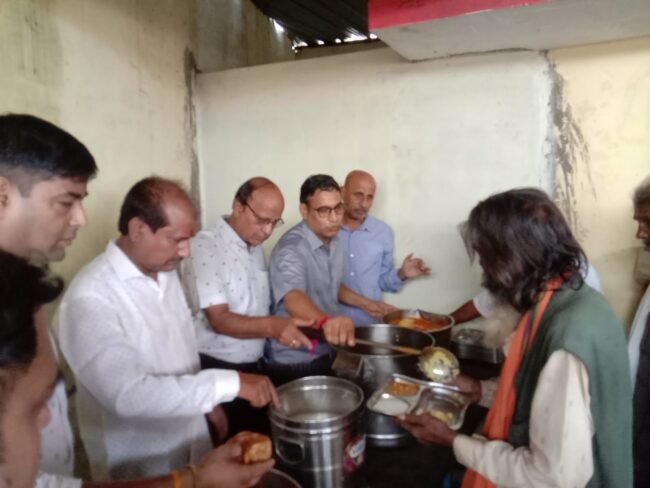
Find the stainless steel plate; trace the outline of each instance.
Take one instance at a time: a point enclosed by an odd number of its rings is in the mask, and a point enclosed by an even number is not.
[[[465,413],[470,402],[468,396],[460,392],[453,386],[424,381],[398,374],[393,374],[384,384],[373,393],[366,403],[367,408],[372,411],[386,415],[393,416],[410,413],[415,414],[429,414],[446,423],[452,429],[456,430],[462,425]],[[395,394],[395,388],[390,385],[417,385],[417,392],[411,395],[403,394]]]

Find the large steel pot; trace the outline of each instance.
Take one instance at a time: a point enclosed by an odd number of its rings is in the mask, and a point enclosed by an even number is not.
[[[403,309],[385,314],[382,321],[386,324],[396,325],[396,322],[404,318],[416,317],[421,318],[431,323],[432,330],[426,332],[433,337],[437,346],[446,348],[450,348],[452,327],[455,323],[454,318],[450,315],[434,313],[418,309],[410,310]]]
[[[283,468],[299,480],[303,486],[318,488],[339,488],[350,485],[354,474],[363,462],[365,451],[365,438],[362,426],[362,417],[364,406],[364,396],[362,390],[352,382],[341,378],[322,376],[311,376],[292,381],[278,388],[280,407],[270,407],[271,431],[276,459]]]
[[[352,348],[348,347],[337,347],[338,355],[335,361],[335,369],[338,374],[348,377],[361,386],[367,398],[386,381],[392,373],[398,373],[410,376],[420,376],[417,367],[417,355],[404,354],[388,350],[359,345]],[[359,338],[379,342],[412,347],[418,349],[434,345],[434,340],[429,334],[401,327],[384,324],[369,326],[363,326],[355,328],[355,336]],[[369,443],[375,446],[391,447],[406,444],[412,439],[407,432],[397,426],[393,419],[384,415],[373,412],[366,409],[364,415],[364,429]]]

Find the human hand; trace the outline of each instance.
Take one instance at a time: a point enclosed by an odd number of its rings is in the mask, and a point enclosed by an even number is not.
[[[196,468],[196,488],[245,488],[255,486],[264,474],[271,469],[274,464],[274,460],[246,465],[241,462],[242,448],[239,443],[227,443],[209,452],[203,459]]]
[[[289,347],[296,348],[305,347],[303,348],[311,349],[312,345],[310,340],[300,331],[299,327],[312,326],[314,322],[313,320],[307,320],[296,318],[291,318],[277,317],[280,321],[276,322],[274,329],[273,336],[282,344]]]
[[[451,446],[456,435],[456,432],[448,427],[447,424],[437,419],[427,413],[418,415],[401,415],[395,418],[397,424],[409,432],[421,443],[430,443],[439,444],[447,446]]]
[[[275,407],[280,407],[279,399],[275,388],[267,376],[238,372],[240,380],[240,389],[237,397],[248,400],[253,407],[261,407],[266,405],[271,401]]]
[[[461,391],[463,393],[469,396],[472,403],[477,403],[481,399],[482,393],[482,389],[480,381],[476,379],[466,375],[460,374],[454,379],[454,383]]]
[[[334,345],[347,345],[351,347],[355,345],[354,336],[354,325],[351,319],[345,316],[330,317],[324,324],[323,331],[327,342]]]
[[[409,279],[424,275],[429,275],[431,272],[430,268],[426,266],[423,260],[419,258],[413,257],[413,252],[405,257],[401,267],[398,272],[398,275],[401,280]]]
[[[227,416],[223,408],[219,405],[216,405],[210,413],[207,414],[207,418],[214,427],[218,436],[219,442],[223,441],[227,436],[229,427],[228,422]]]
[[[368,299],[366,304],[364,305],[363,310],[365,312],[369,315],[373,317],[381,320],[387,314],[394,311],[398,310],[398,308],[384,302],[380,300],[372,300]]]

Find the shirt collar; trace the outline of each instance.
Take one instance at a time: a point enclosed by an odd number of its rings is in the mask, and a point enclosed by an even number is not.
[[[113,268],[121,281],[126,281],[135,278],[151,278],[143,273],[114,241],[109,241],[106,249],[105,254],[110,264]],[[167,282],[167,273],[159,272],[157,275],[157,281],[160,287],[164,287]]]
[[[370,232],[374,222],[372,222],[372,218],[369,214],[364,220],[358,227],[353,230],[348,227],[347,225],[343,224],[341,228],[347,231],[347,232],[362,231]]]
[[[220,234],[229,242],[231,242],[242,248],[252,252],[256,246],[249,247],[246,242],[242,239],[227,221],[228,215],[224,215],[219,218],[216,226]]]
[[[303,234],[307,240],[313,252],[320,247],[328,248],[318,236],[311,230],[307,224],[303,221],[300,225],[302,226]],[[338,236],[335,236],[330,243],[330,248],[338,240]]]

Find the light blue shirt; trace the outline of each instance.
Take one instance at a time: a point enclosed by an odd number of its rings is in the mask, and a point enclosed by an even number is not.
[[[270,259],[270,276],[272,295],[272,307],[274,315],[289,316],[283,304],[285,295],[292,290],[303,291],[322,311],[331,316],[340,315],[338,295],[343,273],[343,258],[339,238],[335,236],[327,247],[305,223],[301,222],[285,233],[273,249]],[[271,362],[290,364],[309,362],[330,351],[330,347],[324,343],[320,342],[313,356],[305,349],[294,349],[283,345],[271,338],[266,353]]]
[[[391,228],[381,220],[368,216],[354,231],[343,225],[338,234],[343,249],[344,261],[343,283],[352,290],[372,300],[380,300],[383,292],[397,292],[403,287],[404,283],[398,276],[398,270],[394,267],[393,260],[394,234]],[[341,305],[341,312],[351,318],[356,326],[377,323],[377,320],[358,308],[345,305]]]

